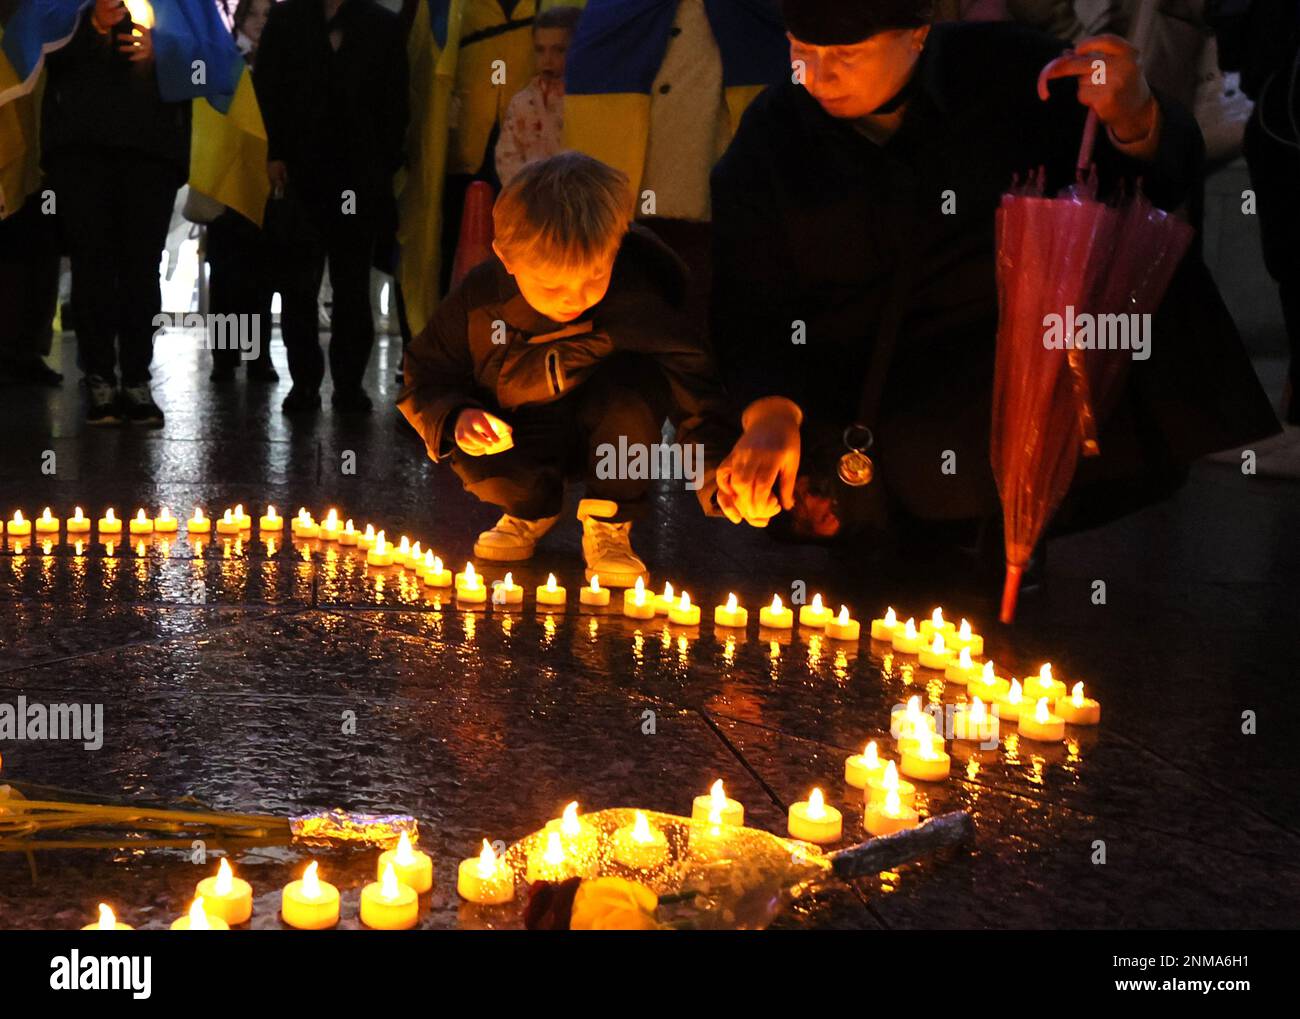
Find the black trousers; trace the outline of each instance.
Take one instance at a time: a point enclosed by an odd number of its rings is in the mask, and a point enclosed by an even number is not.
[[[60,150],[51,157],[49,169],[57,198],[57,215],[72,262],[72,308],[78,341],[78,362],[83,373],[114,381],[119,373],[124,385],[148,382],[156,317],[161,309],[159,266],[178,189],[184,180],[184,167],[140,152],[103,146],[86,146]]]
[[[60,258],[57,235],[52,218],[41,213],[42,196],[39,190],[29,197],[22,208],[7,219],[0,221],[0,364],[29,365],[50,352],[52,339],[52,326],[57,304]]]
[[[602,445],[609,443],[617,450],[619,443],[651,445],[662,441],[662,426],[668,406],[667,386],[658,367],[642,358],[623,355],[606,360],[576,391],[553,403],[523,407],[508,413],[490,408],[512,426],[514,447],[502,453],[475,457],[455,448],[450,462],[468,492],[518,518],[535,520],[556,515],[561,511],[566,480],[582,481],[586,498],[611,500],[619,505],[614,521],[633,520],[645,511],[651,480],[621,477],[601,478],[596,471]]]
[[[1277,284],[1290,350],[1289,378],[1291,391],[1290,405],[1283,410],[1288,423],[1300,425],[1300,253],[1300,148],[1278,141],[1261,127],[1259,120],[1262,107],[1258,106],[1246,126],[1244,150],[1257,200],[1257,210],[1264,258],[1267,270]],[[1267,112],[1272,128],[1286,122],[1285,111],[1275,112]]]
[[[281,330],[293,385],[317,390],[324,378],[325,360],[320,344],[318,296],[327,263],[333,295],[330,325],[329,368],[336,392],[360,389],[374,343],[374,328],[370,298],[370,271],[378,228],[374,218],[365,214],[364,197],[358,214],[344,214],[339,189],[314,185],[310,191],[299,191],[297,197],[283,199],[300,203],[290,255],[293,263],[287,267],[281,289]]]
[[[272,329],[273,267],[267,251],[267,245],[260,229],[241,215],[228,210],[207,226],[207,261],[210,269],[209,296],[210,312],[214,315],[242,315],[257,319],[259,346],[255,356],[248,363],[269,364]],[[219,349],[214,345],[212,351],[214,364],[236,367],[243,363],[241,350],[235,349]]]

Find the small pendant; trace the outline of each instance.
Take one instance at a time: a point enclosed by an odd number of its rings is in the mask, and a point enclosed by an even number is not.
[[[852,487],[861,487],[870,483],[873,479],[874,467],[872,459],[858,449],[846,453],[839,458],[838,472],[840,479],[846,484]]]

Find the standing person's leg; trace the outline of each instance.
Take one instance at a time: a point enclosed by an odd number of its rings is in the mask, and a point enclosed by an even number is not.
[[[156,319],[161,310],[162,301],[159,269],[178,190],[183,182],[183,168],[166,160],[125,152],[119,158],[120,173],[116,186],[123,212],[118,249],[119,262],[119,353],[125,414],[130,421],[161,428],[164,417],[151,396],[149,384]]]
[[[314,412],[320,405],[319,389],[324,376],[325,364],[321,349],[318,301],[325,263],[325,253],[319,237],[319,229],[308,206],[296,196],[273,201],[267,215],[281,217],[286,221],[279,233],[285,240],[279,247],[281,262],[278,273],[281,298],[281,332],[293,386],[281,406],[286,413]]]
[[[1287,389],[1282,414],[1287,424],[1300,424],[1300,262],[1295,253],[1296,239],[1300,234],[1300,149],[1275,138],[1259,124],[1260,107],[1257,107],[1246,128],[1244,150],[1257,200],[1258,220],[1266,268],[1277,284],[1289,344],[1290,358]]]
[[[59,252],[53,218],[41,213],[42,197],[39,190],[29,197],[20,211],[0,223],[0,374],[12,382],[59,386],[63,376],[46,365],[42,358],[49,353],[52,341],[52,325],[56,310],[59,275]]]
[[[334,216],[328,230],[329,271],[333,297],[329,359],[334,390],[331,404],[341,412],[365,412],[371,410],[371,401],[362,388],[363,377],[374,345],[374,327],[370,293],[370,268],[375,242],[374,229],[369,220],[360,216]]]
[[[238,282],[240,252],[233,219],[237,214],[228,210],[207,225],[207,262],[209,269],[209,313],[215,318],[241,313]],[[216,331],[210,328],[209,333],[211,353],[213,365],[210,378],[213,382],[233,382],[235,370],[239,365],[239,353],[237,349],[219,346],[218,342],[222,337],[229,338],[229,330],[222,330],[218,336],[211,335]]]
[[[55,192],[58,223],[70,255],[72,281],[71,302],[78,347],[78,364],[85,377],[88,396],[87,422],[91,424],[117,424],[122,420],[117,393],[117,358],[116,349],[118,305],[117,291],[118,269],[117,235],[121,211],[117,183],[116,159],[109,149],[92,147],[60,150],[50,158],[51,179]]]

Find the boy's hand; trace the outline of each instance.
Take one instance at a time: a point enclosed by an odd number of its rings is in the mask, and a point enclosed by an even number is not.
[[[801,454],[800,411],[791,401],[777,398],[755,402],[745,413],[744,432],[717,471],[717,505],[732,523],[748,522],[751,526],[763,527],[783,508],[790,511],[794,505],[794,490]],[[780,497],[779,503],[772,490],[778,484]]]
[[[505,421],[481,409],[470,408],[462,411],[457,418],[454,431],[454,437],[459,449],[472,456],[491,455],[505,451],[513,447],[512,429]]]

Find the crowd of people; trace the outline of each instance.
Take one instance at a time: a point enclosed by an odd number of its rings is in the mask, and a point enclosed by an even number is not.
[[[1231,157],[1244,129],[1270,271],[1278,281],[1294,352],[1300,349],[1300,280],[1288,241],[1295,220],[1297,5],[1293,0],[1225,0],[1213,9],[1225,64],[1241,68],[1256,112],[1226,101],[1218,73],[1186,75],[1216,60],[1207,11],[1164,3],[1147,57],[1122,38],[1136,5],[1086,6],[1007,0],[588,0],[584,8],[532,0],[469,0],[464,12],[447,150],[440,285],[449,290],[426,327],[406,335],[400,408],[438,462],[448,461],[467,489],[503,513],[474,549],[485,560],[525,560],[558,518],[566,481],[583,482],[579,511],[588,573],[615,587],[647,574],[631,543],[632,523],[647,510],[650,479],[598,471],[595,450],[610,443],[657,444],[666,418],[680,443],[703,448],[707,482],[697,486],[704,511],[809,541],[903,533],[916,527],[967,544],[999,510],[988,453],[997,311],[994,218],[1001,196],[1016,176],[1042,166],[1050,193],[1069,183],[1088,111],[1102,124],[1095,160],[1103,194],[1117,195],[1138,179],[1152,202],[1197,222],[1206,156]],[[254,360],[214,351],[213,382],[228,385],[244,363],[250,380],[275,381],[269,347],[271,295],[281,294],[280,331],[292,384],[282,408],[291,415],[317,413],[325,373],[317,300],[327,265],[333,294],[327,356],[335,411],[355,415],[372,407],[362,384],[374,341],[370,267],[393,270],[399,225],[393,185],[413,130],[407,69],[414,1],[393,13],[372,0],[239,0],[233,19],[266,125],[271,196],[261,228],[229,209],[206,216],[212,312],[264,316],[266,342]],[[71,257],[73,324],[91,424],[163,422],[149,387],[159,254],[187,161],[188,106],[163,102],[150,78],[150,33],[133,30],[120,0],[93,0],[71,42],[49,56],[44,101],[44,172],[58,199],[58,234]],[[1137,365],[1067,505],[1066,519],[1095,524],[1169,493],[1196,457],[1268,435],[1278,426],[1205,266],[1195,251],[1184,260],[1154,323],[1153,357]],[[59,247],[33,202],[3,227],[5,243],[41,252],[4,355],[14,378],[57,384],[39,356]],[[495,190],[493,255],[449,286],[463,198],[476,181]],[[850,456],[870,457],[874,479],[862,485],[842,469]],[[1294,358],[1285,418],[1300,422]]]

